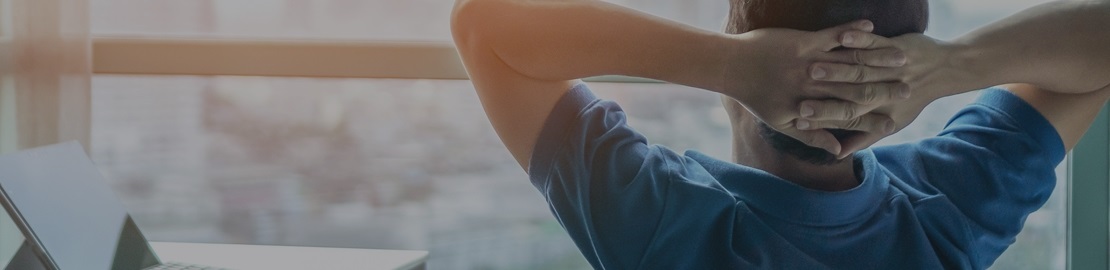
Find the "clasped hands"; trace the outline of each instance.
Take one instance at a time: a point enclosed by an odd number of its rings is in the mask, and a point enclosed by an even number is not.
[[[841,158],[863,149],[903,128],[915,119],[927,104],[940,97],[930,92],[924,78],[936,77],[930,71],[944,63],[944,51],[940,43],[921,34],[909,34],[893,38],[887,38],[870,33],[875,27],[870,21],[857,21],[847,24],[814,32],[785,29],[759,29],[733,36],[739,45],[730,59],[738,59],[726,64],[720,84],[720,92],[733,98],[770,127],[811,146],[823,149]],[[828,129],[855,130],[836,136]]]

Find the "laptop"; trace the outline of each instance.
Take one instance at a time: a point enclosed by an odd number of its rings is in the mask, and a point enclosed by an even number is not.
[[[109,185],[78,143],[70,142],[32,149],[0,157],[0,202],[27,239],[6,269],[39,269],[68,270],[79,269],[102,270],[199,269],[220,269],[179,263],[162,263]]]

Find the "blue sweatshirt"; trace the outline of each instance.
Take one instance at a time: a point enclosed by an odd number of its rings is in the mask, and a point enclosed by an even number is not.
[[[627,125],[625,113],[616,103],[597,99],[585,84],[578,84],[559,101],[544,125],[529,165],[530,180],[546,198],[553,213],[594,268],[605,269],[985,269],[1014,241],[1027,216],[1045,204],[1056,182],[1054,168],[1066,157],[1063,144],[1055,129],[1039,112],[1007,90],[987,89],[978,101],[956,114],[938,136],[913,143],[874,148],[856,153],[862,184],[848,191],[830,192],[807,189],[760,170],[711,157],[692,150],[681,154],[659,145],[649,145],[645,137]]]

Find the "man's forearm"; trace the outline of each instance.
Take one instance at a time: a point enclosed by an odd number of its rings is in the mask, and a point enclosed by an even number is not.
[[[541,80],[568,80],[601,75],[621,75],[651,78],[710,90],[719,88],[723,62],[730,50],[727,35],[702,30],[601,1],[585,0],[561,1],[505,0],[464,0],[457,3],[455,14],[455,24],[457,35],[456,41],[462,43],[459,47],[489,49],[508,66],[522,75]]]
[[[1071,1],[1050,3],[1032,8],[977,30],[953,42],[953,64],[966,73],[959,77],[970,79],[965,86],[960,88],[975,89],[987,86],[1009,83],[1030,83],[1049,91],[1074,94],[1086,93],[1110,86],[1110,28],[1110,1]]]

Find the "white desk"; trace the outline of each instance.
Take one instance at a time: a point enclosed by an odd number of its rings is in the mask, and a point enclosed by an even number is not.
[[[428,251],[377,250],[367,249],[274,246],[162,242],[151,242],[152,247],[163,262],[176,262],[226,268],[237,270],[290,269],[332,269],[337,270],[352,269],[405,269],[424,269]]]

